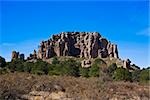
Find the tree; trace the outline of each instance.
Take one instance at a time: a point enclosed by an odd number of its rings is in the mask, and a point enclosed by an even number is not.
[[[51,75],[60,75],[75,76],[79,76],[79,69],[80,63],[79,63],[76,61],[72,59],[70,59],[63,61],[59,61],[56,59],[52,61],[55,61],[53,62],[52,63],[49,67],[49,71],[48,74]]]
[[[48,74],[48,66],[47,65],[49,64],[41,60],[36,60],[38,61],[34,63],[34,65],[31,70],[31,73],[40,75],[44,74]]]
[[[79,71],[80,63],[76,61],[73,59],[70,59],[66,60],[62,62],[63,70],[64,74],[66,75],[75,76],[79,76]]]
[[[53,57],[52,64],[59,64],[60,61],[56,58],[58,57]]]
[[[92,77],[99,77],[100,73],[100,68],[97,64],[93,64],[91,68],[89,70],[89,76]]]
[[[89,68],[85,68],[79,67],[80,75],[84,77],[89,77]]]
[[[150,78],[150,70],[148,69],[143,69],[140,74],[140,82],[143,82],[141,83],[145,82],[149,82]]]
[[[123,68],[117,68],[114,73],[113,78],[114,76],[114,79],[118,81],[119,80],[131,81],[132,75],[131,74],[127,69]]]
[[[24,71],[24,63],[23,65],[24,62],[23,61],[19,59],[14,59],[16,60],[13,60],[9,63],[7,64],[7,68],[9,68],[11,72],[17,71],[22,72]]]
[[[113,63],[108,67],[107,72],[109,76],[112,76],[114,72],[117,68],[117,67],[116,63]]]
[[[140,80],[140,75],[141,71],[139,70],[134,70],[132,73],[132,81],[139,82]]]
[[[0,67],[2,68],[6,66],[6,64],[5,57],[4,59],[1,55],[0,57]]]
[[[106,62],[101,59],[97,58],[97,60],[96,58],[92,65],[90,69],[89,70],[89,76],[94,77],[99,77],[101,72],[101,71],[105,72],[107,67],[107,66]]]
[[[32,68],[34,65],[34,63],[32,62],[24,62],[24,72],[29,72],[30,73],[32,69]]]

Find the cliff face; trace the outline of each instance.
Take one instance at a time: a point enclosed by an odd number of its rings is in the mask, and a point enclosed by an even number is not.
[[[110,57],[115,58],[119,58],[118,53],[117,45],[113,44],[112,44],[106,39],[102,37],[101,36],[98,32],[62,32],[62,33],[55,35],[53,35],[51,39],[49,39],[46,41],[42,41],[40,44],[37,55],[37,58],[42,59],[46,59],[50,58],[54,56],[59,56],[57,57],[64,56],[71,56],[85,58],[94,58],[98,57],[103,58]]]

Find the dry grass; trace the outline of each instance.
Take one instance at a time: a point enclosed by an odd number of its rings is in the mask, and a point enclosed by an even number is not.
[[[21,95],[26,94],[27,94],[32,91],[46,91],[50,92],[57,91],[66,91],[64,92],[68,94],[68,97],[74,98],[76,100],[105,100],[118,98],[116,99],[120,100],[127,99],[138,100],[139,97],[139,100],[148,100],[149,96],[150,98],[149,91],[150,86],[148,85],[140,85],[137,83],[124,82],[102,81],[102,79],[98,78],[84,78],[80,77],[76,78],[77,77],[63,76],[45,76],[47,75],[40,76],[24,73],[8,73],[10,74],[0,75],[0,96],[2,99],[6,98],[10,98],[13,100],[15,100],[17,96],[19,98]],[[57,85],[57,89],[56,87]]]

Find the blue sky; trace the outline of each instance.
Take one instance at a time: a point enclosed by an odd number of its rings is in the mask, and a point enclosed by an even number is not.
[[[19,51],[27,56],[32,53],[35,48],[36,50],[41,40],[46,40],[54,34],[64,31],[97,31],[104,37],[105,37],[113,43],[118,44],[120,58],[125,59],[129,58],[132,62],[142,67],[140,68],[150,66],[149,51],[150,47],[149,40],[150,35],[149,14],[148,12],[149,8],[148,6],[149,4],[148,0],[142,1],[138,0],[130,1],[131,0],[125,1],[113,1],[109,0],[105,1],[85,1],[87,0],[81,1],[50,1],[46,0],[46,1],[35,0],[29,1],[20,0],[11,1],[1,0],[0,3],[0,55],[6,58],[7,61],[9,61],[11,57],[11,51],[14,50]]]

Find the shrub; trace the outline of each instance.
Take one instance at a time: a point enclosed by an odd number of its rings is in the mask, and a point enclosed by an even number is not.
[[[63,71],[65,75],[75,76],[79,76],[79,71],[80,63],[79,63],[76,61],[72,59],[69,59],[62,62]]]
[[[96,58],[92,65],[90,69],[89,70],[89,76],[94,77],[99,77],[100,75],[101,70],[102,71],[105,72],[105,71],[107,67],[107,66],[106,62],[101,59],[97,58],[97,60]]]
[[[51,75],[63,75],[63,73],[62,66],[59,64],[51,64],[53,65],[49,65],[48,69],[49,68],[48,74]]]
[[[0,75],[3,74],[4,74],[8,73],[8,69],[6,68],[0,68]]]
[[[22,72],[24,71],[24,63],[23,65],[24,62],[23,61],[19,59],[15,59],[15,60],[10,61],[12,62],[7,63],[7,68],[9,68],[11,72],[17,71]]]
[[[72,59],[70,59],[63,61],[59,62],[61,61],[58,61],[58,59],[54,58],[55,60],[54,59],[52,63],[49,67],[49,75],[65,75],[69,76],[67,75],[72,76],[79,76],[79,69],[80,63],[79,63],[76,61]]]
[[[92,77],[99,77],[100,73],[100,69],[98,65],[97,64],[93,64],[91,68],[89,70],[89,76]]]
[[[122,68],[117,68],[115,71],[113,77],[114,75],[114,79],[118,81],[119,80],[131,81],[132,76],[130,72],[126,69]]]
[[[2,67],[2,68],[6,66],[6,62],[4,58],[0,56],[0,67]]]
[[[132,81],[139,82],[140,78],[140,72],[142,71],[138,70],[134,70],[132,73]]]
[[[109,76],[112,76],[114,72],[117,68],[117,67],[116,63],[111,64],[108,68],[107,71],[107,72]]]
[[[24,70],[25,72],[29,72],[30,73],[32,69],[32,68],[34,65],[34,63],[32,62],[24,62]]]
[[[80,75],[84,77],[89,77],[89,68],[85,68],[79,67]]]
[[[40,75],[43,74],[48,74],[48,68],[47,63],[41,60],[36,60],[38,61],[34,63],[34,65],[31,70],[31,73]]]
[[[143,82],[145,83],[146,81],[146,83],[149,82],[150,78],[150,70],[149,69],[145,69],[141,71],[140,76],[140,82],[144,83]]]
[[[52,64],[59,64],[60,61],[56,58],[58,57],[53,57]]]

